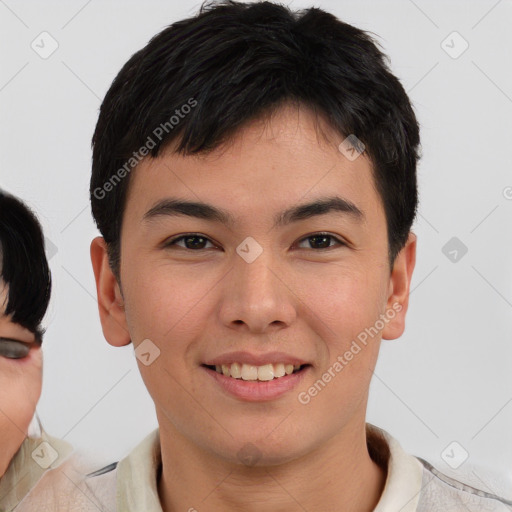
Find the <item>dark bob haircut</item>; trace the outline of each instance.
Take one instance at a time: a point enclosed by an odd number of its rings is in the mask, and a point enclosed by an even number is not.
[[[92,142],[93,156],[90,189],[93,217],[107,244],[110,264],[119,280],[121,224],[131,171],[146,154],[154,158],[174,141],[176,153],[187,155],[211,151],[234,136],[244,124],[275,111],[289,101],[312,108],[316,114],[322,115],[336,132],[345,137],[352,134],[362,141],[371,160],[376,188],[382,200],[387,222],[389,263],[391,268],[397,255],[406,243],[416,212],[418,202],[416,168],[419,155],[419,127],[409,99],[399,80],[389,71],[386,58],[369,34],[316,7],[294,12],[282,5],[268,2],[243,3],[234,1],[205,2],[197,16],[174,23],[152,38],[146,46],[131,57],[114,80],[103,101]]]
[[[20,201],[14,197],[0,190],[0,276],[4,284],[8,286],[8,292],[6,304],[1,305],[5,308],[4,314],[12,317],[12,321],[20,325],[35,334],[37,343],[41,343],[44,332],[41,328],[41,323],[48,307],[51,291],[51,276],[45,252],[45,244],[41,226],[33,213]]]

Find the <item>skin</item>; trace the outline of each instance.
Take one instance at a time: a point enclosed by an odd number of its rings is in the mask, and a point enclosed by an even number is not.
[[[158,488],[163,510],[254,511],[264,509],[272,512],[305,509],[309,511],[373,510],[382,492],[386,474],[370,458],[366,447],[365,416],[370,382],[381,339],[396,339],[403,333],[410,283],[415,262],[416,238],[412,232],[390,273],[385,213],[373,183],[371,161],[364,155],[351,162],[337,148],[343,138],[307,109],[285,105],[269,120],[257,120],[243,127],[227,144],[205,156],[179,156],[170,149],[157,158],[144,160],[132,175],[122,224],[120,285],[109,267],[103,238],[93,240],[91,250],[104,336],[115,347],[150,339],[162,352],[150,366],[138,365],[155,405],[160,428],[163,468]],[[225,394],[200,365],[207,360],[237,349],[261,354],[275,349],[292,354],[312,364],[299,387],[274,400],[249,403]],[[398,302],[402,310],[305,406],[298,401],[298,392],[307,390],[349,348],[352,340]],[[335,194],[353,202],[365,215],[360,223],[347,214],[331,213],[273,229],[273,217],[286,208]],[[170,196],[202,201],[229,211],[237,221],[232,227],[199,218],[162,216],[146,222],[143,217],[157,202]],[[250,265],[236,253],[236,247],[249,235],[264,249],[261,255]],[[164,248],[161,243],[183,233],[198,233],[209,240],[200,251],[182,241]],[[244,465],[237,454],[248,442],[256,447],[259,459],[253,466]],[[341,246],[332,238],[325,250],[306,237],[324,231],[347,243]]]
[[[35,335],[25,328],[13,322],[11,318],[4,314],[8,289],[0,279],[0,433],[0,477],[4,475],[11,460],[20,447],[27,435],[28,429],[41,393],[42,385],[42,352],[40,346],[32,344],[27,356],[16,360],[6,356],[1,346],[6,346],[5,338],[29,345],[35,342]]]

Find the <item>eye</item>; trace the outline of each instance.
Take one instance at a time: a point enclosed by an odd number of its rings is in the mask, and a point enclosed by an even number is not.
[[[2,338],[0,338],[0,357],[4,357],[10,359],[21,359],[26,357],[29,353],[31,346],[29,344],[14,340]]]
[[[301,240],[299,244],[305,241],[310,244],[310,248],[321,249],[329,249],[336,246],[329,245],[331,241],[335,241],[338,245],[345,246],[346,244],[338,238],[333,235],[326,233],[314,233],[316,234],[309,235]],[[308,248],[306,247],[299,247],[302,248]]]
[[[193,233],[181,236],[171,240],[165,243],[165,247],[177,245],[186,249],[195,250],[201,250],[206,249],[205,245],[208,243],[212,244],[213,247],[215,247],[209,239],[202,235]],[[178,244],[178,242],[183,242],[183,245]]]
[[[190,234],[180,236],[165,243],[165,247],[176,245],[194,251],[204,250],[209,248],[205,246],[210,243],[212,247],[216,246],[206,237],[197,233],[192,233]],[[309,241],[310,245],[309,248],[324,249],[329,249],[336,246],[334,246],[329,243],[333,241],[340,246],[345,246],[346,244],[338,238],[333,235],[326,233],[315,233],[302,239],[299,244],[305,241]],[[308,247],[300,247],[304,249]]]

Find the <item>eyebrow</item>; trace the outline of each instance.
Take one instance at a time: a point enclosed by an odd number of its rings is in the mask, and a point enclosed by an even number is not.
[[[294,206],[278,214],[274,219],[274,227],[281,227],[296,222],[318,216],[336,212],[345,214],[359,222],[364,221],[365,215],[355,204],[348,200],[338,196],[329,196],[331,197],[320,198],[312,202]],[[230,212],[206,203],[172,198],[167,198],[160,201],[144,214],[143,220],[148,221],[164,216],[186,216],[221,223],[230,226],[235,225],[235,219]]]

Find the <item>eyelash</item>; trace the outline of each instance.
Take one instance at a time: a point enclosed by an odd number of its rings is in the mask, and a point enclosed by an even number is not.
[[[178,242],[187,238],[201,238],[215,245],[209,238],[199,233],[188,233],[190,234],[181,235],[177,237],[166,242],[165,245],[166,248],[176,244]],[[344,246],[348,245],[337,237],[329,233],[319,232],[318,233],[314,233],[300,239],[299,243],[310,238],[319,237],[327,237],[331,239],[336,241],[340,246]],[[208,250],[205,248],[197,249],[189,249],[185,247],[181,247],[187,251],[198,252]],[[311,249],[317,252],[323,251],[335,248],[335,246],[330,246],[326,248],[316,249]]]

